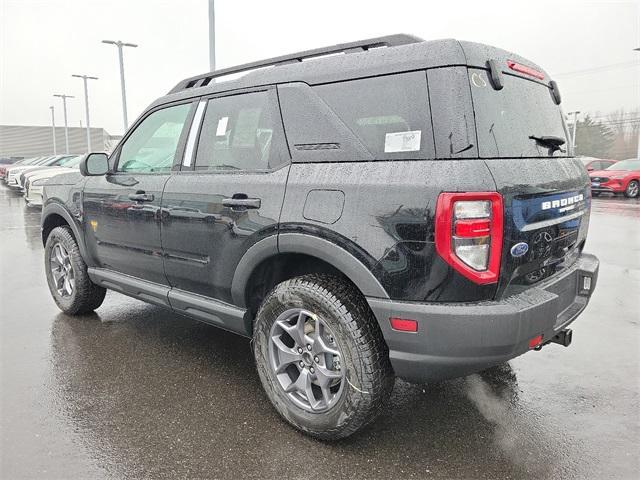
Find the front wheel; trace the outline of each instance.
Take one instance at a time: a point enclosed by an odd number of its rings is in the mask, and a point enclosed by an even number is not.
[[[624,193],[627,198],[637,198],[640,190],[640,185],[638,181],[639,180],[631,180],[628,184],[626,189]]]
[[[254,353],[261,382],[271,402],[282,417],[295,427],[317,438],[331,440],[347,437],[374,420],[381,411],[391,393],[394,379],[387,348],[376,320],[361,294],[351,285],[339,278],[325,275],[306,275],[280,283],[266,297],[256,317],[254,332]]]
[[[87,313],[96,309],[101,305],[105,297],[106,289],[92,283],[87,274],[87,267],[80,253],[77,243],[68,227],[57,227],[52,230],[47,239],[45,247],[45,271],[49,288],[55,302],[63,312],[72,315]]]

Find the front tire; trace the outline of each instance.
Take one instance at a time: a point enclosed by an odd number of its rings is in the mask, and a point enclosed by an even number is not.
[[[87,266],[80,253],[77,243],[68,227],[56,227],[50,232],[45,245],[45,269],[48,285],[53,299],[62,311],[70,315],[77,315],[90,312],[98,308],[102,303],[105,297],[106,289],[96,285],[89,279],[87,272]]]
[[[267,395],[279,414],[294,427],[314,437],[325,440],[334,440],[347,437],[376,419],[388,399],[393,387],[394,379],[387,348],[376,320],[361,294],[351,285],[337,277],[325,275],[306,275],[280,283],[265,298],[256,317],[254,329],[254,353],[260,379]]]
[[[640,183],[636,180],[631,180],[628,184],[626,189],[625,190],[624,195],[628,198],[637,198],[640,190]]]

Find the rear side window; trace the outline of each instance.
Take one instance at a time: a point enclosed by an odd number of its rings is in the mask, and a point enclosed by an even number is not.
[[[314,89],[320,97],[337,115],[371,153],[377,159],[417,159],[434,157],[433,137],[430,124],[430,115],[426,77],[426,73],[422,71],[347,81],[315,86]]]
[[[498,91],[492,87],[485,70],[472,68],[469,72],[469,81],[472,94],[475,113],[480,157],[532,157],[567,156],[568,138],[560,107],[554,103],[549,88],[545,85],[513,75],[503,74],[504,88]],[[532,136],[536,137],[551,136],[559,137],[566,141],[560,150],[553,151],[530,138]]]
[[[263,91],[213,98],[208,102],[200,135],[195,164],[195,170],[265,170],[273,168],[282,162],[276,147],[279,133],[269,91]]]

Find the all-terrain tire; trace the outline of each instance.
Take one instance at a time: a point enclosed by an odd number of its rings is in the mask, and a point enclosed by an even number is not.
[[[47,239],[45,246],[45,269],[48,286],[55,302],[62,311],[70,315],[77,315],[90,312],[98,308],[103,302],[107,290],[95,284],[90,280],[87,271],[87,266],[82,257],[76,241],[68,227],[61,226],[53,229]],[[61,294],[56,284],[52,267],[52,253],[57,245],[61,246],[68,257],[68,267],[73,279],[73,287],[70,294]]]
[[[322,440],[335,440],[349,436],[376,419],[386,404],[393,388],[394,378],[387,347],[377,322],[361,293],[346,281],[334,276],[313,274],[290,279],[279,284],[266,296],[256,316],[254,327],[254,353],[258,371],[264,390],[277,411],[286,421],[303,432]],[[315,412],[302,408],[293,401],[278,381],[269,354],[269,343],[273,325],[279,317],[292,309],[304,309],[320,317],[333,333],[334,341],[341,353],[344,386],[332,407],[322,412]]]

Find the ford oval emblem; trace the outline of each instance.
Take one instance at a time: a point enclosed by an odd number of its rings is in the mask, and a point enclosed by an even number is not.
[[[527,253],[529,247],[527,243],[523,242],[521,242],[516,244],[512,247],[510,251],[512,256],[515,257],[520,257]]]

